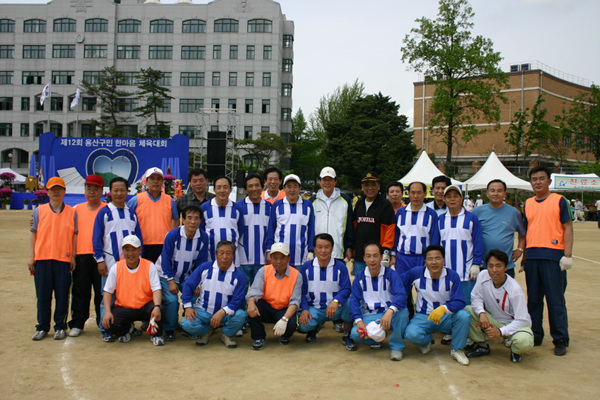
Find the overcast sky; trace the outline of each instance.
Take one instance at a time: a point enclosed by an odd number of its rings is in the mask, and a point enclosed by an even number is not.
[[[357,79],[365,84],[367,94],[381,92],[400,104],[400,112],[409,116],[412,125],[413,103],[413,83],[422,78],[401,61],[402,40],[416,24],[415,19],[422,17],[436,19],[438,2],[434,0],[279,0],[283,13],[295,23],[293,107],[295,112],[301,107],[307,117],[318,105],[319,99],[339,86]],[[470,0],[475,15],[473,33],[493,40],[495,51],[499,51],[503,58],[502,65],[507,72],[510,64],[531,62],[534,68],[537,61],[555,70],[556,75],[565,74],[586,80],[587,85],[600,84],[600,0]],[[47,0],[0,0],[0,3],[47,3]],[[161,0],[165,4],[174,4],[177,0]],[[194,0],[194,3],[203,4],[208,1]]]

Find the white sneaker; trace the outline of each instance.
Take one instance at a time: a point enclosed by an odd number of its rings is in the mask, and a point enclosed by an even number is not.
[[[212,335],[213,329],[211,328],[206,335],[203,336],[198,338],[196,341],[196,345],[199,346],[203,346],[207,344],[211,335]]]
[[[403,355],[402,351],[392,350],[391,351],[390,356],[390,360],[395,361],[401,361],[403,357]]]
[[[238,330],[235,336],[238,337],[242,337],[244,333],[242,329],[241,329],[239,330]]]
[[[159,336],[153,336],[152,335],[151,340],[154,346],[160,346],[164,345],[164,341],[163,337]]]
[[[227,348],[236,348],[237,346],[237,342],[233,339],[223,334],[221,334],[220,337],[220,339],[224,344]]]
[[[429,343],[425,346],[420,346],[420,351],[422,354],[426,354],[430,352],[431,350],[431,343]]]
[[[456,360],[459,364],[467,366],[468,364],[469,366],[469,360],[466,356],[462,350],[451,350],[451,357]]]
[[[70,337],[77,337],[82,333],[82,329],[78,328],[71,328],[68,335]]]
[[[441,343],[443,345],[451,345],[452,335],[447,334],[442,338]]]
[[[508,348],[510,348],[512,345],[512,340],[509,338],[504,338],[503,341],[504,346]]]

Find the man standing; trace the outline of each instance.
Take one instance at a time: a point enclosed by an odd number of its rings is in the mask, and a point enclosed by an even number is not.
[[[471,200],[469,195],[466,195],[463,202],[463,206],[467,211],[472,212],[475,207],[474,202]]]
[[[525,264],[528,304],[528,310],[532,320],[532,328],[536,345],[541,345],[544,337],[543,323],[544,295],[546,299],[551,333],[555,347],[554,352],[557,356],[564,356],[569,345],[568,318],[564,294],[567,283],[567,271],[572,265],[573,233],[573,223],[570,217],[568,202],[562,195],[548,191],[551,182],[549,168],[542,166],[531,168],[529,173],[531,185],[536,195],[527,200],[525,206],[525,223],[527,227]]]
[[[522,256],[525,243],[525,226],[520,212],[510,205],[504,204],[504,200],[506,196],[506,183],[499,179],[496,179],[489,182],[487,186],[487,196],[491,201],[487,204],[475,208],[474,213],[478,218],[481,224],[484,246],[484,253],[486,256],[491,249],[498,249],[510,256],[507,273],[514,278],[514,273],[515,261]],[[514,232],[518,232],[519,236],[517,249],[513,250],[514,244]]]
[[[393,182],[389,183],[387,190],[387,195],[388,199],[392,205],[394,210],[395,215],[399,209],[406,206],[403,202],[404,187],[401,182],[396,181]]]
[[[76,267],[75,254],[77,235],[77,216],[75,210],[63,202],[66,191],[66,185],[60,177],[51,177],[46,184],[50,203],[39,206],[33,213],[33,219],[31,228],[30,257],[28,263],[29,272],[34,276],[37,300],[37,319],[36,332],[31,338],[36,341],[44,339],[50,329],[52,298],[54,293],[55,301],[54,320],[55,340],[63,340],[66,336],[66,321],[68,313],[69,293],[71,282],[71,272]]]
[[[246,283],[242,272],[234,266],[235,246],[231,241],[221,241],[217,243],[216,260],[202,263],[190,276],[185,282],[183,288],[182,301],[185,311],[185,317],[182,321],[182,328],[187,332],[198,337],[196,344],[200,346],[206,345],[213,330],[223,325],[220,339],[227,348],[236,348],[237,344],[233,337],[241,329],[247,318],[247,314],[244,310],[245,301]],[[197,298],[194,294],[199,285],[202,288]]]
[[[98,264],[94,258],[93,237],[94,221],[101,208],[107,205],[101,201],[104,181],[101,176],[91,174],[86,177],[84,188],[84,194],[87,201],[74,206],[78,217],[78,231],[76,253],[76,267],[73,273],[71,316],[69,336],[75,337],[80,335],[89,316],[92,288],[94,293],[94,306],[96,314],[96,324],[100,325],[100,306],[102,299],[101,275],[98,270]]]
[[[192,169],[189,173],[189,188],[187,193],[179,198],[176,203],[180,216],[185,208],[190,205],[196,205],[199,209],[201,205],[215,197],[214,194],[209,193],[207,189],[208,183],[206,172],[200,168],[198,169]]]
[[[374,173],[368,172],[363,177],[361,181],[361,188],[365,196],[357,202],[354,212],[355,234],[355,257],[354,271],[355,275],[359,272],[365,269],[366,265],[364,258],[364,247],[366,243],[373,241],[380,244],[383,249],[382,260],[382,265],[389,266],[390,260],[390,252],[394,244],[395,222],[395,217],[392,205],[380,193],[380,180]]]
[[[577,221],[581,220],[581,222],[585,222],[583,207],[583,204],[579,198],[575,198],[574,209],[574,222],[579,222]]]
[[[483,200],[480,193],[479,195],[478,193],[475,203],[475,208],[482,206],[484,204]]]
[[[170,196],[162,192],[164,180],[163,177],[163,171],[158,168],[154,167],[146,171],[145,176],[148,188],[146,192],[139,193],[128,202],[128,207],[137,213],[144,241],[143,257],[151,262],[155,262],[161,254],[165,236],[172,229],[179,226],[179,215],[176,204]]]
[[[264,179],[268,190],[262,192],[261,197],[266,201],[272,204],[276,201],[283,199],[286,195],[284,191],[280,191],[279,188],[282,182],[283,178],[283,173],[279,168],[275,167],[270,167],[265,170],[264,175]]]
[[[446,211],[446,205],[444,199],[444,192],[446,188],[452,184],[450,178],[444,175],[436,176],[432,181],[432,189],[434,197],[434,200],[426,204],[429,207],[435,210],[438,215],[439,216]]]

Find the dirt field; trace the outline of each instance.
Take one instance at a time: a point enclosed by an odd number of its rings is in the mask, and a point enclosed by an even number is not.
[[[567,297],[570,324],[571,346],[565,357],[555,357],[549,332],[542,346],[525,355],[521,364],[511,364],[508,350],[498,342],[492,344],[491,356],[473,360],[466,368],[450,358],[450,348],[439,344],[440,335],[430,354],[421,355],[416,345],[408,344],[401,362],[390,362],[388,347],[376,352],[360,345],[358,352],[348,352],[341,345],[339,336],[328,323],[313,346],[304,343],[304,335],[296,334],[288,347],[281,346],[275,338],[269,337],[265,349],[259,352],[251,350],[249,333],[238,339],[238,349],[226,349],[215,334],[207,346],[197,347],[193,341],[178,335],[177,340],[162,347],[153,347],[146,334],[127,343],[103,343],[98,330],[90,318],[81,337],[55,341],[50,336],[39,343],[32,341],[36,320],[34,284],[26,266],[29,244],[28,221],[31,211],[4,211],[0,212],[0,243],[3,248],[0,266],[5,276],[0,286],[1,321],[0,330],[0,358],[4,366],[0,379],[2,399],[64,398],[69,399],[259,399],[331,399],[335,398],[418,399],[506,399],[597,399],[599,390],[600,350],[599,276],[600,258],[598,251],[600,232],[595,222],[575,223],[574,268],[569,274]],[[524,276],[519,274],[518,280],[524,287]]]

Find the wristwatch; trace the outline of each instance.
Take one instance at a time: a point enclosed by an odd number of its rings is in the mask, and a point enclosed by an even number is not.
[[[287,322],[290,320],[286,317],[284,315],[281,319],[286,322]]]

